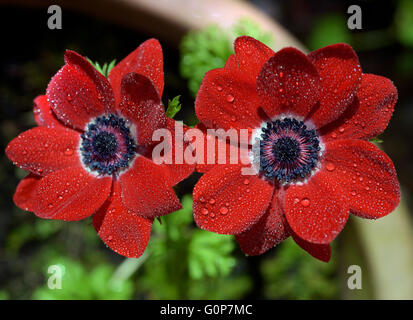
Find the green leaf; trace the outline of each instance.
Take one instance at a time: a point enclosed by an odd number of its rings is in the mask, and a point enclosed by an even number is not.
[[[168,106],[166,112],[166,116],[170,118],[174,118],[175,115],[181,110],[182,106],[180,103],[179,98],[180,100],[180,95],[179,95],[170,100],[168,98]]]
[[[91,59],[87,58],[88,62],[92,64],[100,73],[106,77],[108,77],[109,74],[115,65],[116,61],[116,59],[112,60],[108,65],[108,63],[104,63],[103,66],[99,66],[101,65],[96,61],[97,62],[93,62]]]
[[[209,232],[201,230],[195,230],[192,236],[189,248],[189,275],[194,279],[200,279],[204,277],[214,277],[227,276],[235,265],[236,260],[231,254],[235,246],[234,247],[233,237],[228,235],[219,235]]]
[[[383,140],[377,137],[375,137],[369,140],[370,142],[379,144],[383,143]]]

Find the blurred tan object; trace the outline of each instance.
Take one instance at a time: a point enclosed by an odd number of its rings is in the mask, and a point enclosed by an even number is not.
[[[413,299],[413,237],[412,220],[409,214],[407,206],[402,197],[402,201],[396,210],[387,216],[377,220],[353,219],[356,225],[364,254],[368,263],[368,269],[363,271],[369,274],[374,290],[374,295],[376,299]]]
[[[53,4],[61,6],[63,14],[63,29],[64,27],[64,13],[65,9],[77,11],[100,17],[106,20],[132,28],[142,30],[153,36],[178,44],[182,36],[190,30],[199,29],[211,24],[216,24],[226,29],[230,27],[241,18],[249,18],[253,21],[259,23],[263,30],[270,32],[274,35],[275,40],[273,49],[277,50],[286,46],[294,46],[302,50],[306,50],[291,34],[275,21],[252,5],[245,1],[235,0],[90,0],[86,1],[72,0],[0,0],[0,4],[9,4],[22,6],[47,7]]]

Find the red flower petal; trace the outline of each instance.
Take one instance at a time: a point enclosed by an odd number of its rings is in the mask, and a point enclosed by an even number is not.
[[[328,244],[337,236],[344,226],[347,220],[349,212],[348,204],[346,203],[347,197],[342,194],[342,190],[340,186],[340,182],[336,180],[335,176],[331,175],[328,171],[321,170],[309,178],[303,185],[295,185],[291,186],[286,190],[284,206],[286,218],[291,229],[301,238],[309,242],[320,244]]]
[[[152,144],[152,137],[154,130],[166,127],[166,118],[164,109],[161,103],[161,100],[157,90],[152,83],[150,79],[142,75],[134,73],[130,73],[125,75],[122,81],[122,100],[120,107],[122,114],[133,122],[136,126],[137,141],[139,145],[143,145]]]
[[[83,57],[72,51],[67,51],[65,55],[66,65],[62,67],[49,83],[46,93],[48,101],[57,117],[64,123],[69,125],[75,128],[83,130],[91,118],[101,115],[105,112],[109,112],[114,110],[114,99],[112,90],[107,79],[101,74]]]
[[[228,142],[230,141],[225,141],[223,137],[218,137],[217,135],[209,134],[207,128],[201,123],[196,126],[195,128],[203,132],[203,146],[204,150],[199,151],[197,163],[196,167],[196,171],[204,173],[215,167],[218,164],[236,164],[247,163],[248,158],[242,163],[244,157],[248,157],[248,150],[246,146],[240,145],[235,145]],[[193,143],[194,147],[196,147],[195,141]],[[215,152],[214,152],[208,150],[214,150],[215,146]],[[234,157],[231,160],[231,154]]]
[[[259,112],[258,114],[259,99],[256,93],[256,89],[255,82],[251,82],[251,79],[243,72],[229,68],[227,62],[225,68],[212,70],[206,73],[196,97],[195,104],[195,108],[198,119],[206,126],[210,128],[221,128],[227,130],[232,128],[237,129],[246,129],[252,127],[258,127],[262,122]]]
[[[227,61],[225,67],[221,69],[215,69],[206,73],[204,77],[196,98],[195,105],[197,116],[207,127],[212,128],[235,129],[255,127],[259,126],[262,121],[262,116],[258,111],[260,104],[259,99],[256,93],[256,79],[263,65],[274,53],[270,48],[258,41],[248,36],[243,36],[236,39],[234,45],[235,55],[231,55]]]
[[[172,188],[169,178],[168,171],[163,167],[155,164],[148,159],[142,156],[138,156],[135,161],[132,168],[127,171],[120,176],[120,182],[122,186],[122,197],[125,207],[142,216],[149,219],[168,214],[177,210],[181,209],[181,205]]]
[[[243,175],[241,170],[244,167],[240,165],[218,165],[203,175],[195,186],[193,191],[194,209],[194,215],[195,221],[200,228],[210,231],[222,234],[238,234],[253,226],[263,215],[270,204],[274,189],[269,183],[255,175],[251,176]]]
[[[149,240],[152,226],[152,220],[144,218],[124,207],[121,197],[121,187],[119,182],[114,181],[112,195],[107,201],[93,216],[93,225],[99,236],[109,248],[121,255],[131,258],[136,258],[142,255],[146,247]]]
[[[320,104],[318,109],[312,114],[311,119],[317,128],[335,120],[343,113],[353,100],[361,82],[361,69],[357,55],[349,45],[345,44],[334,44],[317,50],[312,52],[308,55],[320,74],[322,87],[320,98]]]
[[[318,101],[321,91],[320,78],[316,68],[304,54],[295,48],[286,48],[279,51],[265,63],[257,79],[257,90],[260,97],[261,105],[270,118],[283,113],[290,113],[297,116],[306,117]]]
[[[383,152],[374,145],[366,141],[358,140],[338,140],[338,141],[327,143],[325,157],[323,164],[326,170],[330,170],[329,175],[340,183],[341,188],[346,196],[351,212],[361,217],[373,219],[382,217],[393,211],[398,205],[400,198],[400,190],[395,169],[391,159]]]
[[[271,205],[261,219],[248,230],[235,236],[237,241],[240,245],[241,249],[245,254],[252,255],[258,255],[262,254],[289,237],[289,232],[285,226],[286,223],[283,211],[277,195],[274,195]]]
[[[39,175],[46,175],[54,171],[70,167],[77,167],[81,165],[77,150],[79,144],[80,134],[77,132],[68,128],[60,127],[53,128],[43,127],[36,127],[24,132],[10,142],[6,149],[6,154],[11,161],[23,169],[28,170]]]
[[[175,137],[175,125],[176,121],[167,117],[167,125],[166,129],[170,132],[171,136],[171,141],[165,143],[170,143],[170,148],[165,152],[167,153],[160,155],[167,159],[171,157],[173,163],[167,164],[162,164],[169,172],[171,185],[173,186],[177,184],[181,181],[189,176],[195,169],[195,163],[189,164],[185,162],[185,152],[189,152],[186,150],[191,150],[191,146],[184,138],[184,136],[180,137],[179,136]],[[182,135],[189,128],[185,126],[182,126]],[[177,163],[176,158],[183,160],[183,163]],[[157,163],[158,158],[153,158],[153,162]],[[184,143],[177,143],[176,140],[177,138]],[[179,158],[176,152],[179,152]]]
[[[331,248],[329,244],[317,244],[309,242],[306,241],[302,239],[293,232],[290,227],[287,226],[288,229],[291,235],[294,240],[298,245],[312,256],[315,258],[320,260],[324,262],[329,262],[329,261],[331,257]]]
[[[35,120],[38,126],[45,126],[50,128],[59,127],[63,127],[63,125],[56,117],[48,102],[47,103],[47,99],[46,95],[40,95],[34,99],[34,105],[33,109],[34,115]]]
[[[238,63],[240,71],[244,73],[246,79],[247,77],[251,83],[255,83],[258,75],[265,62],[276,53],[264,44],[257,40],[251,37],[247,36],[241,36],[236,39],[234,43],[234,49],[236,57],[236,62]]]
[[[70,168],[54,172],[41,179],[36,188],[35,193],[36,200],[33,209],[34,213],[41,218],[52,219],[58,219],[68,221],[72,221],[84,219],[94,213],[108,198],[111,190],[112,178],[108,177],[98,178],[89,174],[82,167]]]
[[[108,77],[113,89],[117,103],[118,105],[121,100],[121,86],[122,78],[127,74],[133,72],[147,76],[156,86],[160,96],[162,96],[164,84],[163,63],[163,55],[161,46],[157,39],[149,39],[143,43],[136,49],[114,67],[111,71]]]
[[[27,211],[33,211],[34,203],[33,205],[34,196],[34,192],[41,178],[42,177],[31,173],[21,180],[16,189],[13,199],[14,203],[20,208]]]
[[[329,141],[337,139],[371,139],[382,133],[387,126],[393,112],[398,97],[397,90],[391,81],[387,78],[371,74],[363,74],[361,85],[357,92],[357,98],[352,104],[338,120],[320,129],[324,141]]]

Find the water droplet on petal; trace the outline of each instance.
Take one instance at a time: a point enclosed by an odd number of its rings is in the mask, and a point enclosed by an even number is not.
[[[220,211],[221,214],[226,215],[228,212],[229,211],[227,207],[221,207],[219,211]]]
[[[67,148],[64,153],[66,156],[70,156],[73,155],[73,149],[69,148]]]
[[[208,215],[209,213],[208,209],[204,208],[203,208],[201,212],[203,215]]]
[[[250,182],[249,179],[245,179],[243,183],[245,184],[243,185],[249,185]]]
[[[226,100],[230,103],[232,103],[234,100],[234,96],[230,94],[228,96],[227,94]]]
[[[216,200],[215,202],[215,198],[214,200],[213,198],[209,200],[209,202],[211,205],[215,204]]]
[[[305,207],[308,207],[310,204],[310,200],[307,198],[305,198],[301,200],[301,205]]]
[[[335,164],[331,162],[327,162],[326,165],[326,169],[331,172],[332,171],[336,170],[335,169]]]

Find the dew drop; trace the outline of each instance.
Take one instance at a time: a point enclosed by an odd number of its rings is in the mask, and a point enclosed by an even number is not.
[[[67,148],[64,153],[66,156],[70,156],[73,155],[73,149]]]
[[[226,215],[228,212],[229,211],[227,207],[221,207],[219,211],[220,211],[221,214]]]
[[[345,129],[342,127],[340,127],[339,130],[340,133],[343,133]]]
[[[203,208],[201,212],[203,215],[208,215],[209,213],[208,209],[204,208]]]
[[[307,198],[305,198],[301,200],[301,205],[305,207],[308,207],[310,204],[310,200]]]
[[[211,205],[215,204],[216,200],[215,202],[215,198],[214,200],[213,198],[209,200],[209,202]]]
[[[354,191],[351,191],[351,195],[355,196],[356,195],[356,191],[352,190]]]
[[[332,171],[336,170],[335,169],[335,164],[331,162],[327,162],[326,165],[326,169],[331,172]]]
[[[224,90],[223,89],[222,86],[217,86],[217,90],[220,91]]]
[[[228,96],[227,94],[226,100],[230,103],[232,103],[234,100],[234,96],[230,94]]]
[[[250,182],[249,179],[245,179],[243,183],[245,184],[243,185],[249,185]]]

